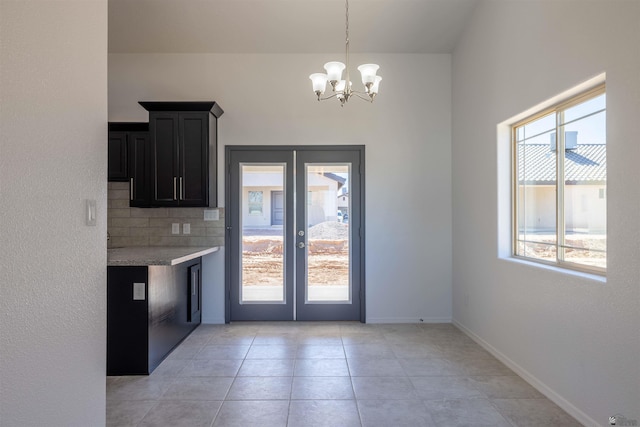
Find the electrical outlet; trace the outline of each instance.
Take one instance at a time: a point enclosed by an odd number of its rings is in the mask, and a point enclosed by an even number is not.
[[[183,234],[190,234],[190,223],[184,223],[183,226]]]
[[[180,224],[178,223],[172,223],[172,234],[180,234]]]
[[[219,220],[219,210],[217,209],[205,209],[204,212],[204,221],[215,221]]]

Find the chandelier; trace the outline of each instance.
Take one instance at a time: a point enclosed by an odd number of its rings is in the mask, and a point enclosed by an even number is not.
[[[365,90],[361,92],[352,89],[352,83],[349,76],[349,7],[348,0],[346,0],[346,13],[345,30],[346,36],[345,41],[346,61],[346,65],[341,62],[329,62],[324,65],[326,73],[314,73],[309,76],[312,82],[313,90],[317,96],[318,101],[330,99],[335,97],[339,100],[342,107],[354,94],[356,97],[372,103],[378,92],[379,83],[383,79],[375,74],[380,67],[376,64],[364,64],[357,67],[361,74],[362,80]],[[322,96],[325,92],[327,81],[331,84],[333,95],[323,98]],[[346,68],[346,78],[342,80],[342,73]]]

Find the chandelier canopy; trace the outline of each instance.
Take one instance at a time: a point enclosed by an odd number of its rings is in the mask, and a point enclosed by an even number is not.
[[[338,99],[343,107],[351,96],[355,96],[366,101],[373,102],[378,92],[379,84],[382,78],[376,74],[379,67],[377,64],[364,64],[357,67],[361,74],[364,92],[356,91],[352,89],[352,83],[349,76],[349,7],[348,0],[345,0],[345,6],[346,10],[345,31],[346,36],[345,39],[346,63],[338,62],[335,61],[326,63],[324,66],[326,73],[314,73],[309,76],[312,82],[313,90],[317,96],[318,101],[334,98]],[[325,91],[327,82],[331,84],[333,95],[326,97],[322,97]],[[346,68],[346,78],[342,80],[342,73]]]

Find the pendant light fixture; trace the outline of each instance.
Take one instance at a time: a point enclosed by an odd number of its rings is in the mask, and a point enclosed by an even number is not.
[[[378,92],[379,83],[383,79],[375,74],[380,67],[376,64],[364,64],[359,66],[358,69],[360,71],[365,91],[361,92],[353,90],[349,75],[349,5],[348,0],[346,0],[346,39],[345,43],[346,57],[346,65],[341,62],[329,62],[324,65],[326,73],[314,73],[309,76],[312,82],[313,90],[317,96],[318,101],[334,98],[338,98],[342,107],[354,95],[366,101],[373,102]],[[327,82],[331,84],[333,95],[326,97],[322,97],[325,91]],[[342,80],[342,73],[346,68],[346,78]]]

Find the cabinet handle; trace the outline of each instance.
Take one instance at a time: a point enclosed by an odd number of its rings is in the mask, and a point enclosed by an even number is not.
[[[179,179],[180,196],[180,200],[183,200],[183,179],[181,176]]]
[[[134,178],[130,178],[130,200],[133,201],[134,197]]]
[[[192,275],[192,295],[195,296],[196,294],[196,275],[195,271]]]
[[[177,179],[175,176],[173,179],[173,200],[177,200],[177,194],[176,196],[177,191],[176,190],[177,183]]]

